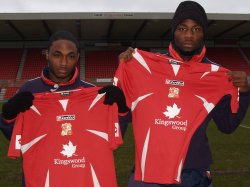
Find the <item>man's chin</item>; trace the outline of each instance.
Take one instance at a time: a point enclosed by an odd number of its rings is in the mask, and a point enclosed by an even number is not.
[[[57,77],[57,79],[64,80],[68,80],[70,76],[66,74],[59,74],[55,77]]]
[[[65,78],[69,76],[68,72],[60,71],[62,72],[57,72],[56,76],[61,78]]]

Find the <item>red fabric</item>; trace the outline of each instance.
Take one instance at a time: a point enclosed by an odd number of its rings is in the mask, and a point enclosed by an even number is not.
[[[90,187],[103,186],[117,187],[116,177],[114,163],[113,152],[122,142],[118,121],[118,111],[116,105],[110,106],[103,104],[103,96],[99,100],[95,100],[98,95],[98,87],[80,89],[54,93],[47,93],[35,94],[35,99],[31,109],[18,116],[15,126],[9,149],[8,156],[12,157],[16,157],[20,155],[19,142],[21,146],[26,187],[45,187],[45,181],[49,181],[49,186],[55,186],[66,187],[70,186],[79,187],[86,186]]]
[[[191,138],[196,130],[216,104],[224,95],[232,94],[231,107],[233,112],[236,112],[238,108],[238,91],[228,79],[226,75],[227,69],[215,65],[198,63],[184,63],[174,60],[162,55],[150,53],[138,49],[133,58],[129,62],[120,64],[115,75],[114,81],[125,93],[127,104],[131,109],[132,113],[133,133],[134,131],[136,152],[135,159],[135,180],[153,183],[168,184],[180,183],[180,174]]]

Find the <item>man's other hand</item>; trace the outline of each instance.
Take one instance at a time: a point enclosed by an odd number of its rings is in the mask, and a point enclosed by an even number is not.
[[[2,117],[7,120],[11,120],[16,118],[17,115],[21,112],[23,112],[27,110],[32,106],[34,98],[33,94],[30,92],[21,92],[19,93],[18,93],[14,96],[8,100],[9,101],[5,103],[2,108]]]
[[[102,103],[106,104],[111,105],[114,103],[117,103],[118,108],[118,112],[121,113],[125,113],[129,111],[130,110],[127,106],[126,104],[126,100],[123,92],[119,87],[111,85],[109,85],[104,87],[98,91],[99,94],[106,93],[105,95],[104,102]]]
[[[248,83],[247,74],[245,72],[241,71],[232,71],[228,73],[229,79],[233,82],[234,86],[239,88],[239,91],[242,93],[246,92],[250,90],[250,87]]]
[[[133,52],[134,54],[134,49],[131,47],[129,47],[126,51],[121,53],[118,58],[119,58],[119,63],[125,62],[129,61],[132,57]]]

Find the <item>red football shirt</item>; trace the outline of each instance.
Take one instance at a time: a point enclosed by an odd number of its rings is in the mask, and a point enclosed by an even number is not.
[[[238,108],[238,91],[228,79],[226,75],[227,69],[212,64],[192,63],[185,63],[179,62],[162,55],[150,53],[145,51],[136,50],[131,61],[125,63],[121,63],[118,68],[114,80],[114,84],[122,88],[125,94],[127,101],[127,105],[131,107],[132,113],[133,133],[134,131],[136,152],[135,159],[135,180],[143,181],[152,183],[169,184],[181,183],[180,176],[183,165],[191,137],[199,126],[216,104],[225,94],[232,94],[231,105],[232,112],[236,112]]]
[[[83,88],[79,90],[75,90],[53,93],[47,93],[35,94],[35,100],[31,109],[19,115],[16,121],[9,149],[8,156],[13,157],[20,156],[21,149],[23,160],[23,167],[25,175],[26,186],[29,187],[60,187],[67,187],[71,186],[78,187],[117,187],[115,168],[114,165],[113,151],[122,141],[118,121],[118,113],[116,105],[110,106],[103,104],[103,94],[98,94],[98,86],[91,88]]]

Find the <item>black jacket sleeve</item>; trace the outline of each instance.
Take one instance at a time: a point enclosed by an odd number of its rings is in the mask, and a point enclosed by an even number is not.
[[[14,125],[14,122],[8,123],[2,119],[2,115],[0,115],[0,129],[3,133],[5,137],[9,140],[11,139],[11,137]]]
[[[8,140],[10,140],[12,135],[13,130],[15,121],[14,121],[10,123],[7,122],[3,119],[1,113],[0,116],[0,129],[4,135]],[[22,86],[19,90],[18,92],[26,91],[25,90],[23,86]]]
[[[121,131],[122,137],[124,138],[125,133],[127,129],[128,125],[132,120],[132,115],[130,110],[126,115],[122,116],[119,116],[119,123]]]
[[[235,130],[240,124],[245,116],[246,112],[247,112],[250,100],[250,91],[245,93],[240,93],[239,100],[239,107],[238,111],[235,114],[231,112],[231,108],[230,104],[231,96],[229,95],[224,96],[216,106],[213,111],[213,119],[217,126],[220,131],[224,133],[229,133],[227,134],[234,132]]]

